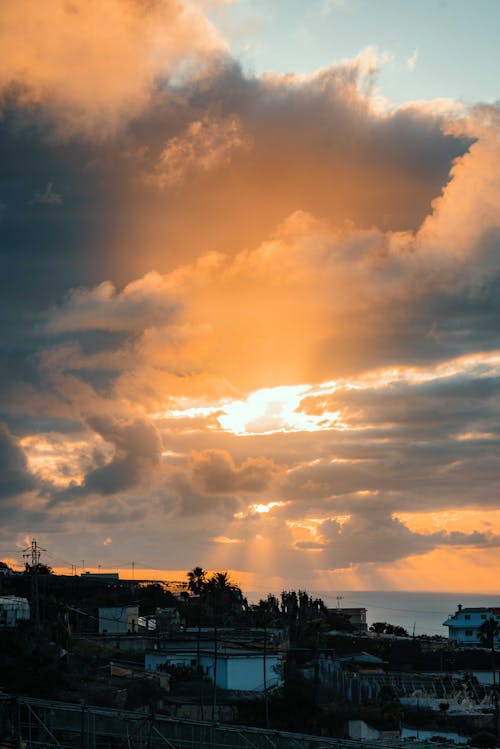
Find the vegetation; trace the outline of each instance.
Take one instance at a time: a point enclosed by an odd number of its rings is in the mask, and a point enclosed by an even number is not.
[[[408,637],[409,635],[406,629],[400,626],[391,624],[386,622],[375,622],[370,626],[369,630],[374,633],[379,634],[383,634],[396,636],[401,637]]]
[[[248,603],[244,597],[241,588],[232,581],[228,572],[214,572],[211,576],[201,567],[195,567],[187,573],[188,583],[188,590],[192,593],[192,597],[186,596],[178,606],[181,615],[189,626],[235,626],[244,622],[244,615],[248,608]]]
[[[24,574],[30,576],[35,574],[42,575],[46,575],[53,574],[53,571],[51,567],[45,564],[39,562],[33,566],[27,562],[25,564]]]

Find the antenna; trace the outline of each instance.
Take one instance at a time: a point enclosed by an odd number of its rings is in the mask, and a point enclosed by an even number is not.
[[[28,561],[26,564],[31,573],[31,588],[32,618],[36,625],[39,626],[40,620],[40,608],[39,593],[38,578],[40,562],[41,552],[47,550],[38,546],[38,543],[34,537],[31,542],[30,546],[23,550],[23,558],[28,560],[31,559],[31,565]]]
[[[23,550],[23,558],[27,559],[31,559],[31,567],[33,568],[33,572],[38,571],[38,567],[40,563],[41,551],[45,552],[48,550],[39,547],[37,542],[34,537],[31,542],[30,546]]]

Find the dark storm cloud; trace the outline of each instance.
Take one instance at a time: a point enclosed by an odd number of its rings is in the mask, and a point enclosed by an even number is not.
[[[271,228],[298,205],[340,222],[349,217],[362,226],[379,222],[380,216],[392,228],[416,227],[446,181],[451,161],[465,152],[470,141],[442,134],[441,120],[409,110],[380,118],[372,113],[367,102],[356,92],[357,66],[328,70],[309,80],[280,79],[260,80],[244,76],[236,62],[220,57],[207,74],[176,89],[159,90],[147,110],[128,127],[107,141],[58,139],[38,108],[22,111],[7,107],[0,125],[1,160],[0,200],[5,207],[0,248],[4,266],[0,282],[1,346],[6,368],[0,379],[36,380],[31,354],[47,341],[41,331],[47,310],[62,300],[71,288],[91,285],[110,277],[122,284],[131,274],[172,267],[181,255],[197,253],[203,236],[204,250],[230,248],[234,251],[264,237]],[[202,120],[208,111],[223,121],[236,115],[253,147],[236,152],[230,162],[206,173],[201,181],[195,175],[177,189],[166,192],[144,184],[143,174],[154,169],[166,144],[174,137],[181,137],[191,123]],[[159,226],[160,235],[144,239],[154,226]],[[257,200],[261,208],[257,213],[247,210]],[[48,198],[63,194],[64,203]],[[46,198],[32,203],[35,193]]]
[[[191,459],[194,483],[207,493],[246,492],[259,492],[267,487],[278,470],[278,466],[272,461],[266,458],[248,458],[240,466],[236,466],[231,455],[225,451],[213,449],[200,452],[193,452]]]
[[[163,499],[162,504],[166,512],[173,512],[175,516],[185,517],[198,516],[215,516],[229,521],[236,512],[242,508],[242,501],[237,496],[221,493],[217,494],[203,492],[194,487],[189,476],[183,473],[176,472],[167,479],[162,488]]]
[[[10,433],[5,424],[0,423],[0,500],[4,500],[35,488],[36,483],[28,467],[25,453],[16,440]]]
[[[110,462],[104,462],[105,458],[102,456],[103,465],[97,466],[86,475],[82,486],[72,490],[74,493],[110,495],[128,490],[150,474],[153,469],[159,464],[162,447],[161,439],[155,427],[149,422],[143,419],[137,419],[128,423],[123,423],[115,419],[105,416],[95,416],[87,419],[87,424],[107,442],[113,445],[115,452]]]
[[[426,534],[412,531],[399,520],[379,510],[354,515],[346,522],[341,524],[334,520],[325,521],[320,527],[321,533],[327,540],[324,550],[326,564],[334,568],[345,567],[354,564],[370,562],[391,562],[412,555],[424,554],[440,546],[465,547],[496,548],[500,547],[500,536],[474,531],[470,533],[440,531]]]
[[[374,435],[377,429],[384,429],[384,425],[389,425],[395,440],[415,440],[432,428],[434,439],[454,437],[468,431],[479,431],[478,427],[482,425],[481,431],[496,431],[500,425],[500,378],[487,372],[487,363],[484,371],[443,375],[428,382],[393,382],[384,387],[351,389],[339,389],[331,396],[312,397],[302,400],[301,407],[305,412],[318,413],[340,411],[343,420],[353,427],[369,425]]]
[[[352,513],[348,523],[325,521],[320,527],[326,543],[299,540],[294,548],[328,558],[331,566],[397,559],[443,546],[485,548],[498,542],[489,534],[416,533],[392,516],[397,510],[470,506],[497,507],[499,419],[497,376],[451,377],[440,383],[399,385],[375,392],[346,390],[329,399],[302,404],[314,412],[339,410],[353,431],[301,435],[279,434],[253,441],[219,434],[216,415],[176,421],[177,436],[167,418],[163,422],[165,444],[182,455],[173,466],[161,461],[162,440],[158,429],[142,414],[189,402],[191,376],[195,403],[206,398],[205,376],[218,396],[264,386],[283,358],[283,378],[313,382],[370,367],[430,363],[475,350],[500,348],[498,233],[492,228],[470,244],[470,255],[441,262],[452,242],[432,251],[419,247],[413,234],[399,245],[391,230],[416,231],[450,178],[450,167],[468,153],[475,137],[445,132],[446,120],[413,107],[379,114],[359,91],[361,71],[355,62],[308,77],[246,77],[235,62],[219,56],[204,73],[170,87],[166,82],[106,139],[86,125],[84,138],[73,116],[69,133],[67,114],[57,123],[58,106],[9,107],[0,123],[3,170],[0,186],[3,273],[0,279],[0,385],[9,386],[2,403],[22,435],[57,430],[63,435],[80,429],[90,455],[59,472],[70,487],[45,480],[39,503],[49,502],[43,523],[78,524],[84,516],[94,525],[144,520],[148,533],[159,536],[158,518],[174,518],[196,550],[200,519],[223,536],[239,510],[244,516],[249,499],[288,502],[269,513],[281,521],[310,514]],[[0,493],[9,496],[35,487],[20,447],[5,430],[2,434]],[[288,348],[278,348],[288,323],[292,350],[313,338],[315,354],[300,350],[301,370],[287,367]],[[194,267],[192,261],[213,250],[227,254],[227,261],[206,259]],[[230,381],[236,369],[251,372],[244,386]],[[39,509],[26,514],[26,522],[42,521]],[[254,363],[262,362],[262,376],[251,374]],[[265,345],[251,349],[251,336]],[[266,523],[254,517],[247,527]]]

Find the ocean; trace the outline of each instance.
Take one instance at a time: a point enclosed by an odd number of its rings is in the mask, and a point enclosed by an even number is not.
[[[493,606],[500,607],[500,595],[484,594],[437,592],[375,591],[325,591],[308,589],[309,595],[322,598],[327,606],[336,607],[337,603],[342,607],[363,607],[367,609],[367,622],[369,627],[373,622],[383,621],[404,627],[410,635],[441,635],[447,637],[448,629],[442,625],[446,618],[457,610],[457,605],[461,603],[464,607]],[[267,592],[255,591],[246,592],[249,601],[254,602],[267,597]]]

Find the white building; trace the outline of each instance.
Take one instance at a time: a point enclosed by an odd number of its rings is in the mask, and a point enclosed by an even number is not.
[[[30,607],[26,598],[18,597],[8,595],[10,596],[0,596],[0,627],[15,627],[18,621],[30,619]]]
[[[268,689],[279,686],[283,683],[280,666],[281,656],[274,652],[266,652],[264,678],[264,651],[247,650],[240,648],[228,648],[218,645],[216,654],[214,642],[201,642],[199,651],[195,642],[171,642],[162,643],[162,649],[146,651],[145,658],[145,667],[147,671],[163,670],[168,671],[168,666],[184,666],[196,669],[199,660],[200,669],[205,677],[215,681],[218,687],[229,690],[260,692],[264,691],[264,681]]]
[[[99,634],[124,634],[138,632],[139,606],[120,606],[118,607],[103,607],[99,608]]]
[[[496,619],[500,626],[500,607],[480,607],[474,608],[458,606],[457,611],[446,620],[442,625],[448,627],[448,637],[450,641],[459,644],[463,644],[480,646],[479,629],[484,622],[491,618]],[[500,635],[495,638],[495,644],[500,644]]]

